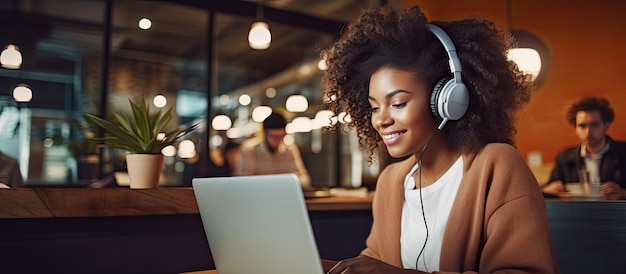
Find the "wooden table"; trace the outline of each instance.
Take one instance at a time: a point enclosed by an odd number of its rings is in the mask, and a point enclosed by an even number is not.
[[[86,188],[28,188],[0,189],[0,257],[2,261],[2,272],[13,273],[44,273],[48,272],[71,273],[89,272],[94,273],[174,273],[204,270],[215,268],[199,214],[193,188],[165,188],[133,190],[127,188],[90,189]],[[321,256],[326,259],[341,259],[354,256],[362,250],[372,222],[371,211],[372,198],[330,197],[306,200],[312,227]]]
[[[61,217],[132,216],[164,215],[179,214],[198,214],[198,209],[192,187],[185,188],[164,188],[132,190],[128,188],[106,188],[102,189],[90,188],[26,188],[0,189],[0,218],[38,218]],[[326,197],[326,198],[306,199],[307,208],[311,211],[371,210],[372,197],[357,198],[353,197]]]
[[[214,273],[214,267],[198,211],[192,188],[165,188],[141,190],[132,190],[127,188],[93,189],[24,188],[20,189],[0,189],[0,256],[3,260],[3,271],[32,273],[98,271],[112,273],[121,272],[159,272],[176,273],[185,272]],[[568,198],[564,199],[546,199],[546,206],[555,254],[563,273],[618,273],[626,269],[626,260],[622,259],[626,251],[626,200],[597,200]],[[352,256],[363,248],[371,223],[371,198],[343,198],[331,197],[306,200],[318,247],[323,259],[341,259]]]

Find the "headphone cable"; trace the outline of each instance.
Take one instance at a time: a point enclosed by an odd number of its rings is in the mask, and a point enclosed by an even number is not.
[[[419,174],[418,178],[419,184],[419,193],[421,209],[425,228],[426,230],[426,235],[424,243],[417,257],[416,262],[416,269],[417,271],[419,259],[423,253],[425,249],[429,236],[429,232],[426,218],[424,209],[424,205],[422,197],[422,159],[425,151],[428,146],[440,130],[438,129],[428,140],[422,149],[420,153],[419,162],[418,161],[419,169]],[[424,259],[424,265],[426,272],[428,272],[427,265]]]

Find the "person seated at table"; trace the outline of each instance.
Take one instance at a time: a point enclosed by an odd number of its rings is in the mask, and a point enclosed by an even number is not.
[[[299,150],[296,144],[285,144],[283,140],[286,135],[286,119],[283,115],[273,111],[262,123],[263,128],[262,137],[255,138],[244,141],[241,146],[239,152],[239,161],[235,168],[235,175],[258,175],[288,173],[293,173],[298,176],[303,187],[311,187],[311,179],[309,173],[304,164]]]
[[[0,188],[15,187],[23,187],[24,185],[23,178],[21,174],[18,161],[14,158],[5,154],[0,151]]]
[[[356,129],[360,146],[368,150],[369,161],[383,145],[391,157],[405,159],[386,166],[378,178],[372,206],[373,223],[364,249],[359,256],[339,261],[323,260],[322,264],[329,274],[396,273],[560,273],[553,252],[544,199],[533,173],[514,146],[515,114],[530,100],[532,87],[529,76],[522,73],[505,55],[513,42],[507,31],[497,29],[492,22],[476,19],[429,23],[418,6],[398,11],[389,5],[368,10],[354,22],[350,23],[335,43],[320,54],[328,63],[322,79],[325,107],[337,114],[345,110],[352,119],[346,124],[338,123],[334,129],[340,132],[347,126]]]
[[[615,116],[614,111],[605,97],[590,96],[581,99],[573,103],[569,108],[566,114],[567,122],[573,126],[581,143],[576,146],[569,147],[561,151],[557,156],[548,181],[542,191],[550,193],[566,191],[565,185],[569,183],[578,182],[585,180],[594,181],[602,183],[600,191],[606,196],[621,199],[626,199],[626,142],[617,141],[608,136],[607,132]],[[586,174],[586,178],[582,178],[581,174]]]

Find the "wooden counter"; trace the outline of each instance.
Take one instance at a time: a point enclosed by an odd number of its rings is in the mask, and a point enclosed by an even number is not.
[[[0,189],[0,218],[37,218],[60,217],[91,217],[114,216],[135,216],[185,214],[198,214],[198,208],[192,188],[165,188],[132,190],[127,188],[16,188],[14,189]],[[371,210],[371,197],[362,198],[346,197],[330,197],[324,198],[306,199],[308,211],[366,210]]]
[[[0,272],[9,273],[175,273],[214,269],[214,265],[192,188],[165,188],[134,190],[127,188],[30,188],[0,189],[0,257],[2,261]],[[372,222],[371,209],[372,198],[350,198],[331,197],[306,199],[309,216],[321,258],[337,260],[355,256],[363,249]]]
[[[0,272],[15,273],[48,273],[52,272],[75,273],[177,273],[215,269],[198,210],[192,188],[166,188],[139,190],[124,188],[97,189],[23,188],[19,189],[0,189],[0,256],[3,260]],[[622,259],[626,251],[626,200],[546,199],[546,206],[554,250],[563,273],[617,273],[626,268],[626,261]],[[337,260],[355,256],[363,247],[372,222],[371,209],[372,198],[331,198],[306,199],[309,214],[320,256],[325,259]]]

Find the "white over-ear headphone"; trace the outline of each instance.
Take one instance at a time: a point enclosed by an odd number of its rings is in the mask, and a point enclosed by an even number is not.
[[[444,47],[448,55],[450,69],[454,78],[447,77],[440,79],[435,86],[431,94],[430,103],[431,110],[434,115],[443,120],[437,128],[441,130],[448,120],[458,120],[464,115],[468,108],[469,104],[469,93],[467,88],[462,81],[461,74],[462,70],[460,61],[456,53],[456,49],[452,41],[443,29],[433,24],[427,24],[428,29],[435,35]]]

